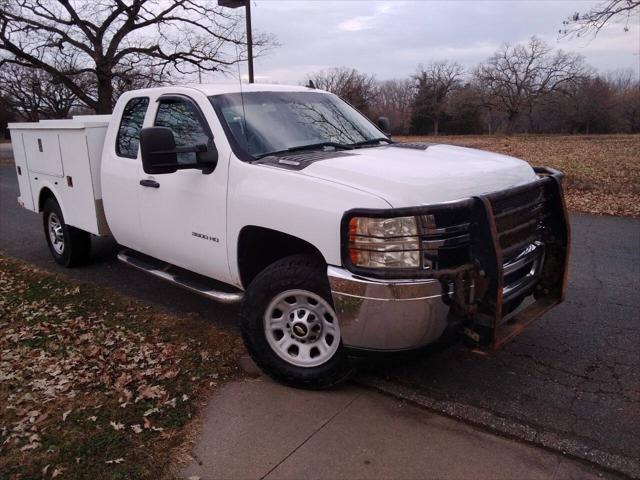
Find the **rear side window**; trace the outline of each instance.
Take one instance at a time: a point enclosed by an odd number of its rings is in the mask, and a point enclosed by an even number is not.
[[[116,143],[116,151],[118,156],[136,159],[137,158],[139,143],[139,136],[147,109],[149,103],[149,99],[145,97],[140,97],[129,100],[126,105],[123,112],[118,132]]]

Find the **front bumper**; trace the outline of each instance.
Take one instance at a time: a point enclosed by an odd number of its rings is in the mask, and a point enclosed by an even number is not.
[[[563,300],[567,282],[570,234],[561,183],[562,173],[550,169],[536,168],[539,179],[529,184],[444,205],[436,205],[380,213],[402,215],[422,215],[437,211],[468,211],[469,224],[469,260],[459,266],[414,272],[420,278],[372,278],[352,267],[348,270],[331,266],[328,273],[336,313],[340,322],[344,346],[375,350],[403,350],[417,348],[437,341],[448,327],[463,324],[465,333],[472,345],[485,352],[495,351],[518,334],[548,310]],[[358,215],[374,215],[378,212],[364,211]]]
[[[340,322],[341,337],[344,345],[348,347],[372,350],[387,350],[392,351],[414,349],[437,341],[446,329],[449,308],[444,302],[441,282],[433,279],[417,281],[390,281],[364,278],[356,276],[345,269],[329,266],[328,275],[335,310]]]

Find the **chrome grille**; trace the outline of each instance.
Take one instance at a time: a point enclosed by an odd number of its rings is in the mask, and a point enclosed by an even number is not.
[[[441,218],[437,219],[434,215],[422,215],[420,218],[421,246],[423,253],[423,268],[445,268],[454,264],[459,264],[463,263],[467,260],[469,253],[470,235],[471,223],[459,220],[461,218],[451,218],[448,223]]]

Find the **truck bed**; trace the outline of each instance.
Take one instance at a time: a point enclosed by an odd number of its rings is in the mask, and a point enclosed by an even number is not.
[[[20,190],[19,204],[29,210],[39,212],[42,206],[40,201],[47,188],[57,199],[67,224],[97,235],[106,235],[110,233],[106,221],[102,204],[100,173],[102,151],[110,115],[88,115],[66,120],[43,120],[38,122],[20,123],[10,123],[11,138]]]

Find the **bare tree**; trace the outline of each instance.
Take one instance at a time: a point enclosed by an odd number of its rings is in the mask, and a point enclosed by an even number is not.
[[[412,118],[412,125],[415,130],[423,130],[424,121],[430,121],[433,126],[433,135],[439,135],[439,124],[445,111],[447,102],[452,92],[459,87],[464,70],[462,66],[455,62],[440,61],[430,63],[427,67],[419,66],[418,71],[413,77],[416,84],[417,92],[414,103]]]
[[[82,0],[59,0],[55,2],[44,0],[0,0],[0,55],[0,65],[9,63],[41,69],[71,91],[85,104],[99,113],[109,113],[115,100],[114,86],[123,78],[129,78],[131,70],[148,75],[151,80],[157,80],[154,76],[189,74],[199,71],[227,71],[244,55],[245,43],[241,19],[234,10],[217,7],[215,2],[192,0],[174,0],[167,2],[160,0],[96,0],[89,2]],[[253,38],[257,53],[270,44],[270,38],[258,36]],[[87,75],[91,77],[95,85],[95,90],[85,88]]]
[[[370,110],[376,94],[376,81],[374,76],[362,73],[353,68],[341,67],[337,67],[323,70],[307,75],[305,83],[312,81],[316,87],[333,93],[341,97],[366,115],[371,116]]]
[[[582,36],[591,34],[595,37],[606,24],[612,22],[616,23],[623,22],[625,32],[629,30],[629,23],[633,18],[637,18],[640,13],[640,0],[609,0],[597,5],[587,12],[581,13],[577,12],[563,21],[563,28],[558,31],[561,38],[567,37],[569,38]]]
[[[374,117],[385,116],[389,118],[391,126],[391,133],[395,134],[406,135],[409,133],[411,118],[411,114],[415,96],[415,87],[414,83],[410,78],[404,79],[387,80],[378,83],[375,96],[371,110]]]
[[[6,108],[25,120],[38,121],[41,117],[50,118],[67,118],[71,108],[78,104],[77,97],[67,88],[62,84],[53,80],[51,76],[37,69],[11,64],[0,69],[0,89],[3,93]]]
[[[515,121],[523,114],[527,114],[531,123],[531,115],[536,102],[552,92],[561,91],[574,82],[588,75],[589,71],[580,55],[559,50],[554,52],[545,42],[532,36],[526,45],[513,45],[505,44],[485,63],[476,68],[474,74],[479,84],[487,91],[489,104],[504,111],[507,117],[509,132],[513,129]]]

